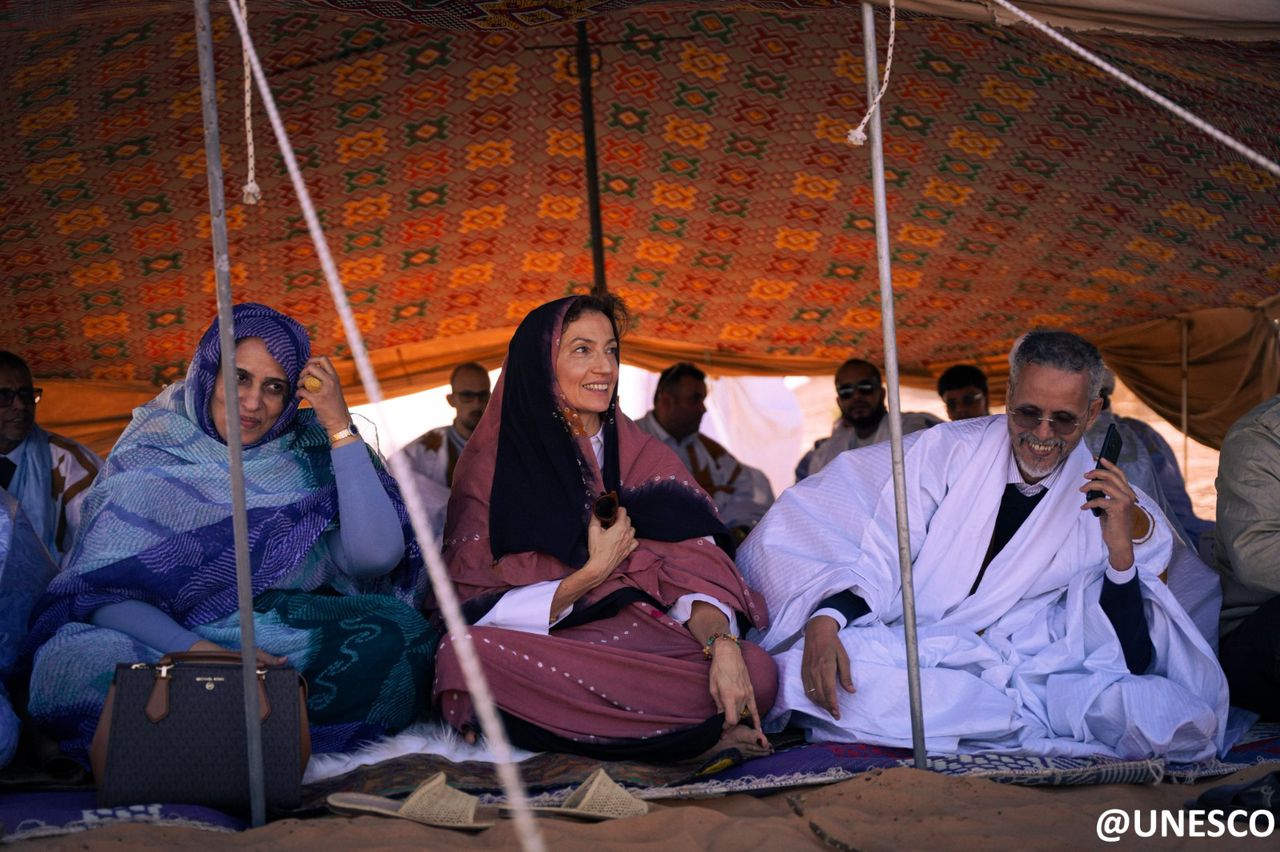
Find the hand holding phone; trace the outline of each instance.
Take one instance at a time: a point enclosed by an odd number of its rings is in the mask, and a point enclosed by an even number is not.
[[[1099,462],[1096,469],[1102,469],[1101,460],[1105,459],[1113,464],[1118,461],[1122,447],[1122,439],[1113,421],[1109,426],[1104,438],[1099,457]],[[1086,494],[1086,500],[1094,500],[1105,496],[1101,490],[1089,490]],[[1092,507],[1091,510],[1095,516],[1102,516],[1104,509],[1097,507]]]

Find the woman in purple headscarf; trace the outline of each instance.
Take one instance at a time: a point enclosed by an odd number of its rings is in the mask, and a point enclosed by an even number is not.
[[[333,751],[407,726],[427,707],[437,635],[418,611],[425,586],[422,560],[396,486],[352,425],[337,374],[327,356],[312,357],[306,331],[295,321],[264,305],[244,304],[234,307],[239,425],[242,436],[256,638],[261,660],[286,659],[308,679],[313,749]],[[28,648],[36,648],[29,711],[73,757],[84,759],[116,663],[156,661],[164,652],[240,647],[224,388],[217,320],[203,337],[185,378],[136,411],[84,502],[82,526],[68,562],[37,607]]]

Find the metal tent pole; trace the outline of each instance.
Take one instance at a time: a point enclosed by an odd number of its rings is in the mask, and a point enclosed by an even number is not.
[[[894,302],[891,274],[880,107],[876,106],[869,121],[877,256],[882,312],[882,323],[885,351],[885,378],[887,384],[892,467],[907,660],[907,671],[915,767],[927,769],[922,709],[914,595],[905,485]],[[868,103],[874,103],[879,86],[874,13],[870,3],[862,2],[864,54]]]
[[[254,627],[241,433],[238,406],[237,379],[229,260],[213,55],[208,0],[194,0],[211,220],[211,226],[221,351],[221,374],[225,389],[227,442],[230,465],[230,481],[241,641],[243,686],[251,812],[251,824],[255,827],[265,824],[265,794],[262,745],[256,672],[256,644]]]
[[[1181,420],[1180,424],[1183,435],[1182,446],[1182,476],[1190,478],[1189,463],[1189,332],[1190,319],[1184,316],[1180,318],[1181,341],[1180,352],[1181,406]]]
[[[576,59],[580,94],[580,103],[584,145],[584,163],[587,187],[591,247],[594,279],[592,295],[602,296],[607,293],[602,222],[592,84],[592,72],[590,46],[585,21],[580,19],[577,23]]]

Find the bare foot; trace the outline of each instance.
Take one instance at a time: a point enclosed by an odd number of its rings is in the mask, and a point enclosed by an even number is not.
[[[708,758],[726,749],[735,748],[747,759],[763,756],[772,753],[772,747],[767,744],[761,745],[755,729],[747,725],[739,724],[723,732],[721,738],[711,749],[699,756],[699,760]]]

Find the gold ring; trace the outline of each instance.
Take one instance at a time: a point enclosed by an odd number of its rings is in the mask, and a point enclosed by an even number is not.
[[[323,385],[323,381],[317,377],[310,375],[303,380],[303,386],[309,391],[314,393],[322,389]]]

